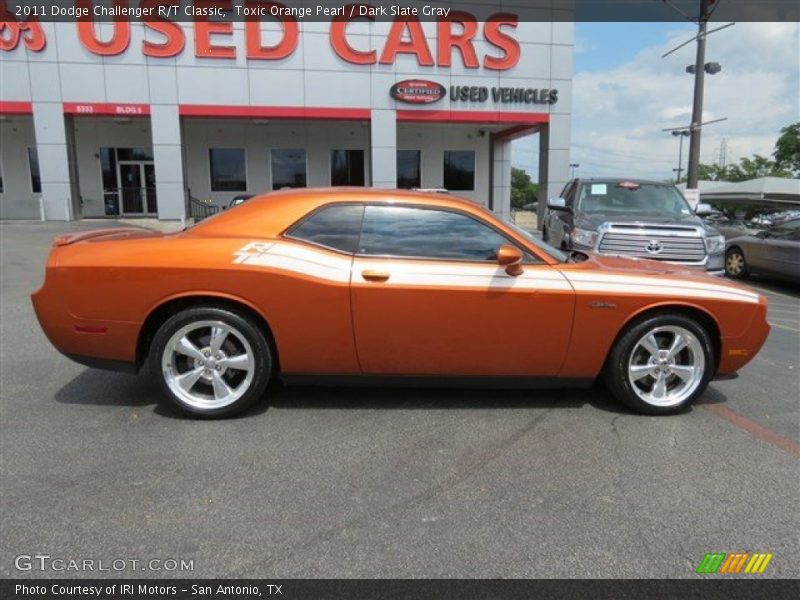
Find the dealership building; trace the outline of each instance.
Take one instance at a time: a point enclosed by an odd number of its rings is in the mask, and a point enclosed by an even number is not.
[[[225,207],[236,195],[261,193],[286,187],[343,185],[417,188],[444,188],[506,214],[510,209],[512,140],[538,145],[538,167],[541,197],[557,195],[568,178],[574,25],[570,22],[526,21],[508,11],[480,19],[462,11],[438,22],[413,19],[383,21],[365,17],[315,21],[288,16],[247,22],[173,21],[93,23],[7,21],[0,31],[0,219],[58,219],[147,217],[183,221],[208,203]]]

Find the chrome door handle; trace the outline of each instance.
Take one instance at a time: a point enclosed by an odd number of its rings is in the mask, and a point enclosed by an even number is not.
[[[364,270],[361,274],[364,280],[376,282],[384,282],[388,280],[390,276],[388,272],[372,270]]]

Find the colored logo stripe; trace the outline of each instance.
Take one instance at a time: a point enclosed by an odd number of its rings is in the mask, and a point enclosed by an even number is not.
[[[706,553],[703,559],[697,568],[695,573],[702,574],[711,574],[715,573],[728,574],[737,574],[741,573],[752,574],[759,574],[763,573],[773,557],[773,553],[755,553],[751,555],[748,551],[743,553]]]

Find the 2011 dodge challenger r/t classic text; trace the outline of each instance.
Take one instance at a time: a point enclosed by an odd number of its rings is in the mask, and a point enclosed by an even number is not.
[[[670,414],[687,406],[703,392],[711,378],[733,375],[757,353],[767,337],[766,298],[750,290],[685,267],[629,257],[601,256],[589,251],[567,254],[545,244],[473,202],[444,194],[358,188],[284,190],[258,197],[181,232],[168,235],[129,228],[100,230],[57,237],[48,260],[44,286],[32,296],[38,318],[52,345],[74,360],[92,366],[138,371],[146,362],[170,400],[187,412],[204,416],[233,415],[264,396],[269,380],[278,376],[286,383],[416,382],[543,387],[588,386],[601,375],[615,396],[633,410],[651,414]]]

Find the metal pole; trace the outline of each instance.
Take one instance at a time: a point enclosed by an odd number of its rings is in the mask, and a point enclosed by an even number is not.
[[[681,173],[683,171],[682,166],[682,148],[684,135],[682,131],[679,136],[679,156],[677,172],[679,177],[677,177],[678,183],[680,183]]]
[[[702,112],[703,108],[705,50],[709,0],[701,0],[701,8],[698,26],[697,51],[696,55],[694,93],[688,166],[687,181],[687,189],[696,189],[698,185],[698,175],[700,151]]]

